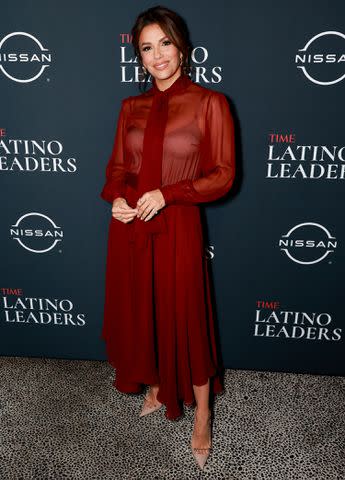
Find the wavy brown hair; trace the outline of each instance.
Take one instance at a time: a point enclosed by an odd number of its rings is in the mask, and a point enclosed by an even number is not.
[[[140,90],[142,83],[145,83],[143,89],[146,90],[147,83],[150,76],[149,72],[144,72],[141,54],[139,46],[139,37],[144,27],[151,24],[158,24],[165,34],[182,54],[182,59],[181,68],[182,72],[188,75],[191,73],[192,69],[190,62],[190,55],[192,47],[187,26],[182,17],[172,10],[159,4],[158,6],[152,7],[144,11],[139,14],[131,31],[133,48],[139,64],[141,68],[141,74],[144,78],[144,82],[138,82]]]

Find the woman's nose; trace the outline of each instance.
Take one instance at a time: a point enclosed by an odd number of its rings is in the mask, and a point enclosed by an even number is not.
[[[154,50],[154,58],[158,60],[159,58],[160,60],[161,56],[160,49],[158,48]]]

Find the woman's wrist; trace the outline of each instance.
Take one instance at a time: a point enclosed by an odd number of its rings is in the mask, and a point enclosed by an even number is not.
[[[123,197],[119,196],[117,197],[115,197],[113,201],[114,202],[117,200],[122,199],[120,200],[125,200],[125,201],[127,200]]]
[[[164,198],[165,204],[166,205],[168,205],[172,203],[173,202],[173,198],[170,186],[168,185],[160,187],[160,190]]]

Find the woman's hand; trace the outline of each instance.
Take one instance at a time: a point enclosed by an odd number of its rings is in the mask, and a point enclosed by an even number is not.
[[[143,193],[144,194],[138,199],[137,204],[137,217],[145,221],[150,220],[159,210],[165,206],[165,200],[162,192],[158,189]]]
[[[127,203],[126,199],[122,197],[118,197],[113,201],[112,208],[112,216],[116,219],[124,223],[128,223],[134,219],[137,213],[137,208],[134,209],[130,207]]]

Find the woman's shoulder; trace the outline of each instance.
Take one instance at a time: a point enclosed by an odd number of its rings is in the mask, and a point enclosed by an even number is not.
[[[206,117],[209,117],[213,119],[220,115],[223,119],[231,110],[231,104],[226,95],[220,91],[214,90],[213,88],[195,83],[193,87],[197,95],[196,99],[201,109],[200,111],[204,113]]]
[[[123,105],[125,107],[131,104],[133,96],[129,96],[124,98],[123,98],[121,102]]]
[[[200,83],[194,82],[193,83],[191,87],[195,93],[201,95],[199,96],[206,99],[224,97],[225,99],[225,95],[222,92],[215,90],[211,87],[204,85],[206,84],[202,85]]]
[[[131,111],[135,105],[136,106],[139,103],[146,99],[148,95],[146,94],[148,93],[142,93],[135,95],[131,95],[122,99],[122,104],[123,108],[128,110]]]

